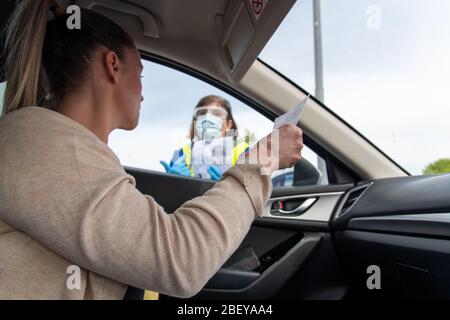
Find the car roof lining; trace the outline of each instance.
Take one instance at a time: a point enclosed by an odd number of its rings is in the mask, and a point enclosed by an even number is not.
[[[254,14],[251,0],[161,0],[157,1],[135,0],[79,0],[75,1],[62,1],[67,5],[71,3],[99,12],[107,16],[120,25],[134,38],[140,50],[151,54],[160,55],[227,82],[238,83],[244,76],[294,4],[296,0],[264,0],[265,6],[259,17]],[[234,63],[230,64],[230,56],[234,57]]]
[[[143,0],[58,0],[61,4],[67,6],[74,4],[97,11],[107,16],[120,25],[132,36],[140,50],[147,53],[163,56],[167,58],[200,71],[224,82],[237,84],[242,79],[294,4],[297,0],[260,0],[266,5],[260,16],[256,17],[253,12],[251,0],[155,0],[151,1]],[[16,1],[12,0],[4,0],[0,5],[2,9],[2,25],[5,25],[10,12]],[[242,17],[246,17],[249,25],[236,20],[239,9]],[[234,64],[230,66],[229,51],[239,58]]]

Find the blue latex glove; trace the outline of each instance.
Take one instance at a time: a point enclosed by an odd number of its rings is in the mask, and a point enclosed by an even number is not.
[[[186,164],[185,160],[186,156],[184,154],[183,156],[177,159],[174,163],[168,164],[164,161],[160,161],[161,165],[165,168],[166,172],[166,173],[178,175],[183,176],[191,176],[190,171]]]
[[[210,175],[212,180],[217,181],[221,178],[222,174],[221,170],[217,167],[212,165],[208,167],[208,172]]]

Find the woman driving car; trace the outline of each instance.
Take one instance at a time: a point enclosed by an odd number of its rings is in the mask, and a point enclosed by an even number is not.
[[[115,129],[133,130],[138,125],[142,94],[140,53],[131,37],[119,26],[101,14],[81,8],[80,29],[67,29],[68,13],[53,0],[25,0],[20,2],[11,19],[6,34],[6,62],[4,76],[7,81],[4,103],[4,114],[0,120],[0,299],[123,299],[129,285],[177,297],[190,297],[198,292],[238,247],[247,233],[255,217],[260,216],[271,193],[270,175],[274,170],[291,166],[300,159],[300,152],[303,146],[301,129],[288,124],[279,129],[279,140],[267,135],[243,159],[256,159],[255,163],[239,163],[224,172],[217,184],[202,196],[188,201],[170,215],[149,195],[142,194],[137,188],[134,177],[126,173],[118,158],[108,146],[108,136]],[[80,282],[74,287],[68,286],[68,270],[79,270]],[[279,150],[278,161],[272,161],[270,150]]]

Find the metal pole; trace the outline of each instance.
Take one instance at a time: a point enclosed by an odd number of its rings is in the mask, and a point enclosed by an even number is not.
[[[314,30],[314,46],[315,78],[315,97],[320,101],[324,103],[323,73],[323,62],[322,41],[321,18],[321,7],[320,0],[313,0],[313,8]],[[318,156],[317,163],[319,171],[322,173],[322,177],[319,182],[319,184],[328,184],[328,178],[327,174],[326,163],[323,159]]]
[[[314,36],[315,72],[315,97],[322,102],[324,102],[323,74],[322,45],[321,17],[321,7],[320,0],[313,0],[313,6],[314,28]]]

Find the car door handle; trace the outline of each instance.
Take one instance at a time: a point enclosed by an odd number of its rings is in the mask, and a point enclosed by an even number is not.
[[[298,215],[302,214],[308,210],[314,203],[317,199],[318,198],[308,198],[299,205],[299,206],[292,210],[285,210],[281,208],[281,207],[275,210],[271,210],[271,214],[286,215]]]

